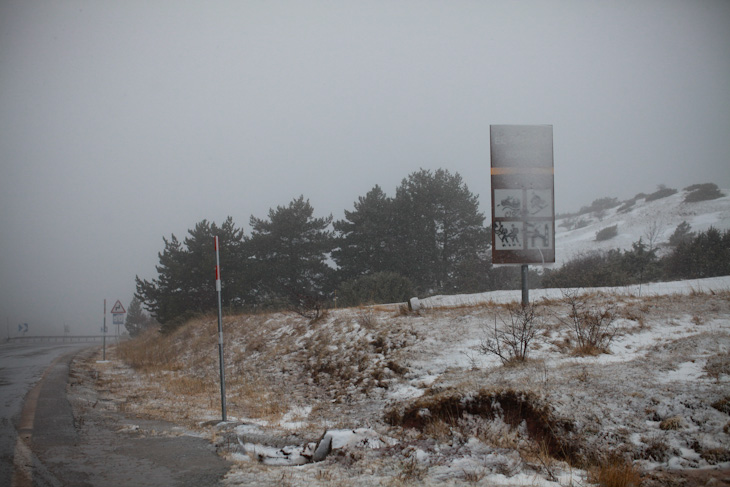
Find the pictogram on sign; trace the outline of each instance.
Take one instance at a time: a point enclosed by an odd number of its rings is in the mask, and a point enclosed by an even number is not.
[[[126,312],[122,304],[118,299],[112,308],[111,311],[112,314],[122,314],[126,313]]]

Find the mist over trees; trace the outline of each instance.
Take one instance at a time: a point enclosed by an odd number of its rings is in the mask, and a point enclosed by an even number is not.
[[[334,221],[332,216],[316,217],[314,208],[303,195],[282,206],[270,209],[265,218],[250,216],[250,236],[236,226],[230,216],[221,225],[205,220],[198,222],[181,242],[175,235],[163,239],[164,249],[158,254],[157,277],[150,280],[135,278],[139,311],[128,325],[136,334],[147,324],[142,305],[165,331],[171,331],[191,317],[216,310],[214,235],[219,237],[222,281],[222,305],[227,312],[267,309],[290,309],[315,319],[326,307],[404,301],[413,296],[478,292],[520,288],[520,274],[518,266],[492,267],[490,252],[490,229],[478,207],[478,197],[471,193],[459,174],[443,170],[421,170],[404,177],[391,198],[377,185],[354,202],[352,209],[344,211],[344,219]],[[682,222],[672,235],[661,258],[655,241],[640,239],[629,249],[589,253],[575,258],[556,269],[530,269],[530,288],[616,286],[668,279],[707,277],[730,274],[730,233],[710,228],[707,232],[694,233],[688,223]],[[706,184],[684,188],[694,201],[717,198],[717,186]],[[614,198],[602,198],[580,211],[598,215],[622,203]],[[654,193],[635,197],[658,198],[677,192],[662,186]]]
[[[132,337],[136,337],[149,328],[151,328],[159,325],[153,318],[144,311],[141,301],[136,297],[134,297],[128,306],[125,321],[125,327],[130,335]]]
[[[298,309],[333,302],[338,293],[349,304],[401,301],[413,294],[487,291],[489,281],[486,275],[491,267],[489,252],[490,233],[483,214],[479,212],[477,196],[471,193],[459,174],[440,169],[436,171],[420,170],[405,177],[391,198],[377,185],[364,196],[358,198],[352,210],[345,210],[345,219],[334,221],[332,216],[317,218],[309,201],[302,196],[285,205],[270,209],[266,218],[250,217],[251,234],[247,235],[229,218],[220,226],[204,220],[196,224],[182,242],[174,235],[163,239],[164,249],[158,254],[157,277],[150,281],[136,277],[136,297],[165,329],[172,329],[193,315],[212,311],[217,306],[213,271],[215,264],[213,237],[218,234],[220,244],[223,307],[230,310],[273,307]]]
[[[188,235],[181,243],[174,234],[169,239],[162,237],[165,246],[162,252],[158,253],[159,263],[156,267],[158,277],[148,281],[135,276],[136,290],[135,296],[164,328],[172,328],[194,315],[215,309],[217,302],[213,273],[215,268],[214,236],[219,236],[221,268],[227,269],[230,274],[222,283],[222,302],[225,307],[236,308],[249,291],[248,282],[243,277],[247,263],[243,249],[243,230],[236,228],[230,216],[221,226],[203,220],[196,224],[194,228],[188,231]]]
[[[410,280],[418,293],[466,292],[485,289],[486,281],[484,276],[491,266],[489,253],[490,237],[488,228],[484,226],[485,216],[479,212],[477,197],[471,193],[459,174],[440,169],[434,172],[423,170],[411,174],[400,183],[394,198],[388,198],[378,185],[355,203],[353,211],[345,211],[345,219],[333,223],[338,235],[337,248],[333,253],[333,258],[339,267],[341,280],[345,281],[380,272],[393,272]]]
[[[249,266],[250,274],[241,278],[249,280],[253,298],[251,302],[257,304],[275,303],[288,300],[297,306],[302,305],[302,301],[318,300],[331,289],[334,270],[327,263],[328,254],[332,251],[334,243],[333,232],[328,230],[333,217],[317,218],[313,217],[314,209],[302,195],[285,206],[280,206],[269,211],[268,218],[260,219],[252,216],[250,220],[252,232],[250,237],[243,239],[243,247]]]

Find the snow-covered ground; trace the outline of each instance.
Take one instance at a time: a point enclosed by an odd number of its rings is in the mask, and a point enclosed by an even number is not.
[[[666,243],[679,224],[686,221],[694,232],[703,232],[712,227],[722,231],[730,228],[730,189],[720,190],[725,196],[713,200],[685,203],[686,191],[681,190],[669,197],[647,202],[643,199],[639,199],[627,210],[621,211],[622,205],[608,210],[600,217],[595,214],[588,214],[563,218],[556,221],[556,264],[559,265],[583,253],[594,250],[631,249],[632,244],[642,238],[644,243],[660,246]],[[603,241],[596,241],[596,235],[599,230],[617,225],[617,235],[613,238]],[[583,227],[570,229],[575,223],[582,220]]]
[[[521,300],[519,290],[457,296],[437,296],[421,300],[422,310],[412,314],[395,305],[332,310],[324,319],[311,323],[299,316],[283,313],[225,318],[228,423],[220,422],[215,318],[190,323],[172,336],[149,341],[148,365],[134,372],[117,358],[100,370],[100,379],[120,409],[130,413],[175,420],[211,436],[220,452],[236,463],[224,482],[228,485],[520,485],[543,486],[590,485],[588,471],[610,458],[620,458],[649,479],[661,472],[700,471],[730,469],[730,277],[590,290],[532,290],[531,303],[538,305],[538,330],[525,363],[504,366],[498,356],[480,352],[480,346],[492,335],[495,323],[502,329],[511,318],[507,305]],[[567,296],[584,296],[590,310],[612,310],[614,337],[606,353],[583,355],[575,354],[575,335],[569,324]],[[319,445],[324,450],[329,445],[332,451],[320,462],[310,462]]]

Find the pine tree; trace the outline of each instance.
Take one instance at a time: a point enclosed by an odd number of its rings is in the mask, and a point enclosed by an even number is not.
[[[229,307],[238,306],[242,301],[246,288],[243,252],[243,231],[235,228],[232,218],[228,218],[221,227],[204,220],[196,224],[182,243],[173,234],[169,240],[163,237],[165,248],[159,255],[159,263],[156,267],[158,277],[149,281],[136,277],[136,298],[143,302],[145,307],[162,326],[163,331],[170,331],[175,328],[186,318],[196,314],[213,311],[217,306],[217,296],[215,288],[215,265],[214,236],[218,236],[220,245],[223,304]]]
[[[141,301],[138,298],[134,297],[128,306],[125,321],[125,326],[131,337],[136,337],[148,328],[156,324],[154,320],[147,314],[143,310]]]
[[[313,218],[313,209],[308,200],[301,196],[285,206],[279,206],[275,209],[270,209],[267,220],[251,217],[250,222],[252,229],[251,237],[246,241],[247,253],[254,263],[252,269],[258,301],[265,302],[280,299],[298,303],[304,298],[319,299],[331,288],[331,278],[332,270],[326,262],[329,253],[333,247],[333,233],[327,229],[332,221],[332,216],[321,218]]]
[[[691,231],[691,227],[689,223],[683,220],[677,227],[669,239],[669,245],[675,248],[682,243],[690,242],[694,237],[695,233]]]
[[[397,252],[397,247],[393,227],[393,202],[391,198],[387,197],[380,187],[376,186],[363,197],[359,197],[354,206],[354,211],[345,211],[345,219],[334,222],[333,227],[338,232],[337,247],[332,253],[333,258],[339,267],[338,275],[341,281],[347,281],[365,275],[389,271],[395,267],[394,258]]]
[[[394,232],[399,238],[400,249],[397,269],[402,275],[409,277],[421,293],[474,291],[487,280],[481,281],[477,275],[486,275],[490,266],[488,259],[489,235],[484,225],[485,217],[478,209],[478,197],[472,194],[458,173],[453,175],[447,170],[439,169],[433,173],[423,169],[412,174],[397,187],[394,205]]]

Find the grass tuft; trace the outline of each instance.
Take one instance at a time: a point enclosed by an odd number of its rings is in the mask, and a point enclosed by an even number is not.
[[[615,457],[604,463],[593,468],[589,472],[589,482],[596,483],[602,487],[639,487],[641,483],[641,476],[638,470],[632,464],[621,458]]]

